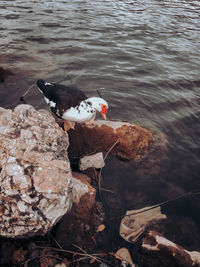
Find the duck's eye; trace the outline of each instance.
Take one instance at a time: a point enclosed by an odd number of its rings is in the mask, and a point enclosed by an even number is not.
[[[106,105],[102,105],[102,110],[105,111],[107,110],[107,106]]]

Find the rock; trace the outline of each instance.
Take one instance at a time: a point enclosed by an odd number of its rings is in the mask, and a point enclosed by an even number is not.
[[[155,231],[148,231],[147,235],[143,238],[142,242],[143,256],[145,259],[146,264],[149,266],[162,266],[179,267],[177,266],[183,267],[200,266],[200,252],[194,251],[190,251],[186,250],[181,246],[174,243],[162,236],[158,233]]]
[[[104,167],[105,163],[104,164],[103,153],[101,152],[91,155],[87,156],[85,156],[80,159],[79,166],[80,170],[83,171],[89,168],[93,168],[100,169]]]
[[[69,246],[73,243],[82,247],[89,243],[87,242],[92,242],[91,237],[95,230],[91,230],[91,228],[96,229],[97,224],[101,223],[101,219],[97,216],[98,217],[96,220],[95,215],[96,207],[97,203],[95,203],[96,190],[89,184],[90,178],[84,174],[73,172],[72,174],[73,178],[72,179],[73,185],[72,196],[74,204],[70,212],[64,215],[60,221],[57,227],[56,234],[56,239],[63,248],[67,248]]]
[[[0,235],[14,238],[29,237],[37,234],[44,235],[65,213],[71,209],[72,203],[71,193],[72,189],[72,178],[69,160],[68,161],[67,149],[69,144],[67,133],[62,130],[57,124],[52,116],[45,113],[39,112],[29,105],[20,105],[15,108],[13,112],[10,110],[0,109],[0,166],[1,170],[0,177]]]
[[[88,213],[95,203],[96,191],[90,184],[90,178],[87,176],[83,174],[75,172],[72,173],[73,178],[72,179],[73,184],[72,195],[73,202],[78,205],[79,205],[79,209],[81,210],[81,214],[83,213],[85,216],[87,212]]]
[[[59,264],[57,264],[53,267],[67,267],[67,265],[63,263]]]
[[[57,264],[53,267],[67,267],[67,265],[63,263],[59,264]]]
[[[146,152],[148,152],[153,142],[153,134],[148,130],[135,125],[124,122],[112,121],[105,121],[97,120],[90,124],[76,124],[74,131],[69,131],[70,146],[68,151],[71,159],[77,158],[96,152],[101,152],[108,151],[116,142],[116,145],[112,148],[111,152],[120,157],[126,159],[138,160],[143,157]]]
[[[149,209],[152,207],[145,207],[145,208],[138,210],[131,210],[126,212],[127,217],[126,215],[122,220],[120,226],[120,234],[122,238],[131,243],[132,243],[136,242],[138,238],[145,230],[150,224],[159,220],[168,218],[163,214],[160,211],[160,207]],[[145,210],[148,210],[144,212],[141,212]]]
[[[116,258],[121,260],[122,262],[122,266],[125,266],[123,267],[130,265],[128,266],[135,267],[135,264],[133,262],[128,249],[126,248],[122,248],[118,250],[115,255]]]

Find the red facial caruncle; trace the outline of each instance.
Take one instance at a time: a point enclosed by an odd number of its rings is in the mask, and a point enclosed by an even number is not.
[[[102,104],[101,107],[101,114],[106,121],[106,117],[107,107],[105,104]]]

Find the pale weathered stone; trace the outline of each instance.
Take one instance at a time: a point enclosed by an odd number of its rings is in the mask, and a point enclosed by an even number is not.
[[[0,108],[0,165],[1,169],[0,178],[0,235],[8,237],[23,237],[32,236],[36,234],[44,234],[71,208],[72,204],[71,192],[72,188],[70,163],[68,159],[67,150],[69,143],[67,134],[55,122],[55,120],[49,113],[39,112],[29,105],[19,105],[13,111]]]
[[[67,267],[67,265],[63,263],[59,264],[57,264],[53,267]]]
[[[151,207],[145,207],[145,208],[138,210],[131,210],[126,212],[126,216],[122,219],[120,226],[120,235],[127,241],[131,243],[132,243],[136,242],[139,236],[144,232],[146,228],[152,221],[156,221],[167,218],[166,215],[162,214],[160,211],[160,207],[158,207],[151,209]]]
[[[148,255],[145,255],[146,262],[151,261],[152,257],[150,256],[153,255],[154,260],[158,259],[158,261],[162,266],[167,263],[167,266],[178,266],[183,267],[200,266],[200,252],[194,251],[189,251],[183,248],[182,246],[178,245],[164,237],[160,234],[154,231],[148,231],[145,237],[142,241],[142,248],[146,254],[148,251]],[[154,264],[156,264],[155,261]]]
[[[79,166],[79,167],[81,171],[85,170],[89,168],[93,168],[100,169],[104,167],[105,163],[104,164],[103,153],[101,152],[91,155],[87,156],[84,156],[84,157],[80,159]]]

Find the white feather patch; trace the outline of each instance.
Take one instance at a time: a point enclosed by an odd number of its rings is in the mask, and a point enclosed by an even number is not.
[[[56,103],[52,101],[51,102],[48,98],[44,97],[45,100],[47,104],[51,107],[55,107],[56,105]]]
[[[96,114],[96,110],[85,102],[86,101],[82,101],[79,106],[75,107],[76,108],[72,107],[65,112],[62,117],[65,120],[81,123],[83,123],[95,118]]]
[[[53,86],[54,85],[48,82],[45,82],[45,86],[49,85]]]

